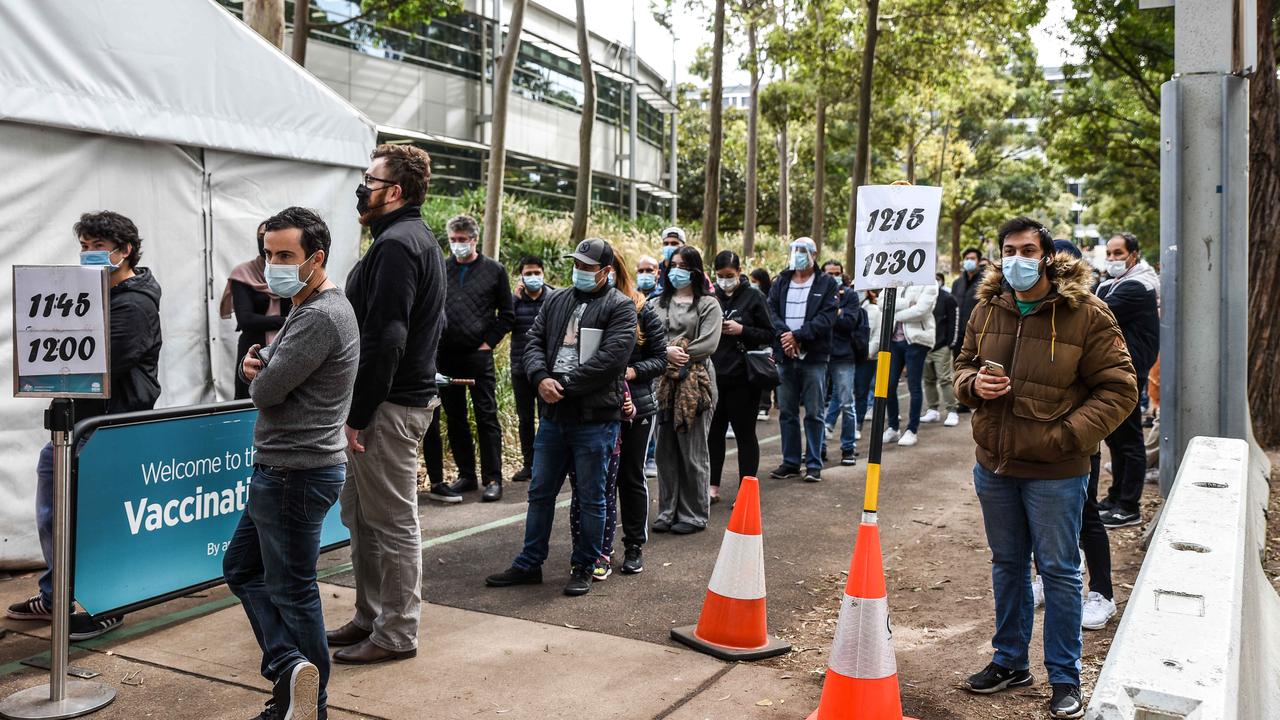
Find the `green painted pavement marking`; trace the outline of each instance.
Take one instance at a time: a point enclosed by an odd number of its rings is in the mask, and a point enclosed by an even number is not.
[[[229,596],[172,612],[149,620],[129,624],[97,638],[72,644],[72,655],[81,654],[75,651],[91,650],[139,635],[154,629],[162,628],[189,619],[195,619],[240,604],[238,597]],[[490,530],[516,523],[526,518],[526,513],[509,516],[426,540],[420,544],[423,550],[463,539]],[[352,563],[347,562],[317,572],[317,579],[322,580],[352,570]],[[0,666],[0,679],[27,668],[18,660]],[[760,445],[780,439],[780,434],[760,439]],[[555,508],[564,508],[570,504],[570,498],[556,502]],[[726,457],[737,452],[737,447],[726,450]],[[50,652],[46,651],[34,657],[48,658]]]

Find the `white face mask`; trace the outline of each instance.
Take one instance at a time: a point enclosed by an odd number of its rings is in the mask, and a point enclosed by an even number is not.
[[[1107,262],[1106,266],[1108,275],[1113,278],[1117,278],[1124,274],[1128,268],[1127,261],[1123,260],[1112,260]]]
[[[740,281],[737,277],[730,278],[718,277],[716,281],[718,286],[726,292],[733,290],[739,285]]]
[[[450,242],[450,249],[453,255],[459,259],[470,257],[473,251],[473,247],[471,243],[454,243]]]

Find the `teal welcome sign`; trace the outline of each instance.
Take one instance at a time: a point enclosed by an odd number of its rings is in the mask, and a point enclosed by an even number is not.
[[[79,452],[74,497],[74,598],[91,614],[138,608],[221,582],[223,555],[247,502],[254,461],[253,430],[257,410],[217,411],[217,406],[206,406],[208,412],[184,417],[172,417],[102,427],[93,432]],[[324,521],[321,547],[332,547],[350,539],[339,519],[340,507],[336,504]]]

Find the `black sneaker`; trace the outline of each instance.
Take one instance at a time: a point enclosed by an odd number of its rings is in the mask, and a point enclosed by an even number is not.
[[[705,527],[695,525],[681,521],[672,525],[670,530],[672,534],[683,535],[688,535],[703,531]]]
[[[620,569],[620,573],[631,575],[643,572],[644,566],[643,561],[642,548],[638,547],[626,547],[625,552],[624,561]]]
[[[505,571],[486,577],[485,584],[490,587],[505,587],[528,584],[539,584],[543,581],[541,567],[530,569],[519,568],[514,565]]]
[[[777,468],[770,472],[770,477],[774,479],[788,479],[797,478],[801,476],[800,468],[783,464]]]
[[[276,715],[279,720],[315,720],[318,707],[319,673],[316,665],[304,660],[296,663],[288,669],[278,678],[273,687],[272,698]]]
[[[969,677],[964,684],[965,689],[978,694],[992,694],[1013,687],[1021,687],[1030,685],[1034,683],[1034,678],[1029,670],[1012,670],[992,662],[982,671]]]
[[[514,482],[527,482],[531,481],[532,473],[531,468],[525,467],[513,474],[511,481]]]
[[[461,503],[463,499],[461,495],[453,490],[448,484],[442,482],[431,485],[424,495],[429,499],[437,502],[449,504]]]
[[[251,720],[280,720],[280,716],[274,699],[266,701],[263,711],[258,715]]]
[[[670,532],[672,525],[670,522],[659,519],[654,522],[651,526],[651,528],[654,532],[663,533]]]
[[[1084,714],[1084,708],[1080,691],[1077,685],[1055,683],[1051,686],[1053,690],[1049,705],[1050,717],[1068,719],[1081,718]]]
[[[563,591],[566,596],[581,596],[590,592],[592,581],[592,568],[586,566],[572,565],[570,578]]]
[[[1140,513],[1127,511],[1119,508],[1115,508],[1100,513],[1100,518],[1105,528],[1112,529],[1137,525],[1141,524],[1142,520]]]
[[[461,493],[473,491],[479,489],[479,484],[474,477],[460,477],[448,486],[451,491],[455,493]]]
[[[8,618],[17,620],[38,621],[51,621],[51,608],[45,603],[40,595],[36,595],[25,601],[15,603],[9,606],[6,614]]]
[[[821,469],[817,468],[812,468],[805,471],[804,480],[806,482],[814,483],[821,482]]]
[[[857,459],[857,454],[856,450],[850,450],[848,451],[843,451],[840,464],[843,466],[852,466],[856,465]]]
[[[86,613],[81,612],[72,614],[69,619],[69,640],[73,642],[83,641],[95,638],[121,626],[123,622],[122,616],[92,618]]]

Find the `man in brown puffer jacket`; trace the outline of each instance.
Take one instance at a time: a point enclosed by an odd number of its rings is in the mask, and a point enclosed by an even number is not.
[[[1020,217],[1007,222],[998,232],[1004,261],[986,273],[955,364],[954,384],[958,400],[975,409],[972,422],[977,458],[974,475],[993,561],[992,575],[996,615],[993,662],[965,684],[970,691],[986,694],[1033,683],[1028,654],[1034,619],[1030,564],[1033,552],[1045,589],[1045,662],[1051,684],[1050,717],[1075,718],[1084,715],[1080,690],[1082,586],[1077,547],[1092,452],[1126,418],[1138,400],[1135,373],[1122,333],[1106,305],[1091,294],[1089,265],[1068,255],[1053,255],[1052,235],[1036,221]]]

